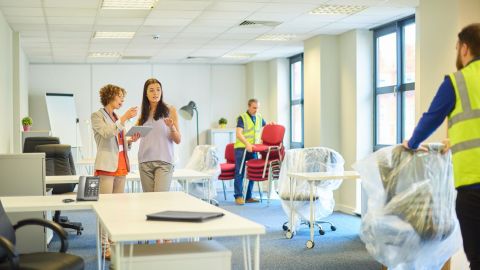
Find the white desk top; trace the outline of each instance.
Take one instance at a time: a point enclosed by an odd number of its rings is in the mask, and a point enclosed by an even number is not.
[[[159,239],[168,239],[196,237],[210,237],[252,235],[265,234],[265,227],[254,222],[207,203],[201,200],[182,192],[153,192],[145,193],[100,194],[100,201],[63,203],[62,199],[71,198],[75,199],[75,195],[35,196],[22,196],[0,197],[1,201],[6,212],[20,212],[37,211],[94,209],[100,221],[111,235],[112,241],[127,241]],[[199,211],[220,212],[226,213],[223,217],[199,223],[187,222],[146,221],[146,214],[158,212],[165,210]]]
[[[334,179],[343,180],[341,179],[348,180],[354,180],[360,178],[360,175],[355,171],[344,171],[342,172],[317,172],[295,173],[289,173],[287,174],[289,177],[303,180],[314,181],[320,181]]]
[[[209,174],[189,169],[176,169],[173,173],[172,179],[177,180],[199,180],[208,178],[213,177]],[[75,184],[79,182],[79,175],[58,175],[56,176],[46,176],[45,181],[46,184],[60,184],[73,183]],[[126,177],[126,181],[140,181],[140,177],[139,173],[129,173]]]
[[[210,237],[233,236],[265,234],[265,226],[256,223],[222,209],[182,192],[153,192],[151,193],[127,193],[104,196],[101,199],[101,203],[96,204],[94,208],[101,222],[111,237],[112,241],[127,241],[161,239],[190,238],[188,237]],[[146,215],[167,210],[192,211],[222,212],[226,215],[220,218],[198,223],[188,222],[146,221]]]
[[[62,200],[66,198],[76,199],[76,195],[54,195],[52,196],[20,196],[0,197],[0,200],[6,212],[19,212],[42,211],[67,210],[79,210],[92,209],[95,202],[78,202],[64,203]]]

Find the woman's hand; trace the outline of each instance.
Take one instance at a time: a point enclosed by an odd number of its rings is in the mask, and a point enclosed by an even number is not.
[[[136,142],[141,136],[142,135],[138,132],[134,134],[132,134],[134,135],[130,137],[130,141],[132,142]]]
[[[164,121],[168,128],[169,126],[170,130],[174,124],[174,122],[172,118],[164,118]]]

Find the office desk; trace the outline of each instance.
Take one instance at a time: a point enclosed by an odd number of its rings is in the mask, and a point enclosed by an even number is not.
[[[252,269],[251,260],[251,253],[250,236],[254,236],[253,269],[259,270],[260,235],[265,233],[265,226],[256,223],[222,209],[182,192],[154,192],[146,193],[101,194],[98,202],[83,202],[63,203],[62,200],[66,198],[75,198],[75,195],[0,197],[6,212],[24,212],[33,211],[93,209],[97,216],[97,224],[101,224],[112,240],[116,242],[118,247],[114,251],[114,258],[117,266],[124,255],[124,250],[127,245],[133,253],[134,244],[126,243],[130,241],[161,239],[181,239],[235,236],[242,237],[245,269]],[[197,211],[222,212],[226,214],[223,217],[200,223],[182,222],[147,221],[145,215],[166,210]],[[97,237],[97,246],[98,266],[101,270],[100,238]],[[97,226],[97,236],[100,236],[98,232],[100,226]]]
[[[293,209],[293,199],[295,195],[296,180],[307,180],[309,185],[310,201],[310,240],[307,241],[306,246],[308,248],[314,248],[314,234],[315,212],[315,205],[313,200],[314,192],[314,185],[316,181],[335,180],[355,180],[361,177],[356,171],[344,171],[342,172],[315,172],[293,173],[287,173],[290,181],[290,204],[291,208],[289,228],[286,233],[286,237],[290,239],[294,236],[295,232],[294,216]]]
[[[204,181],[209,187],[212,175],[198,171],[193,170],[189,169],[175,169],[173,173],[172,179],[178,181],[183,184],[184,189],[187,194],[188,192],[188,187],[187,182],[192,181]],[[46,176],[45,180],[45,184],[49,185],[52,184],[60,184],[73,183],[77,184],[79,180],[80,175],[57,175],[55,176]],[[135,191],[140,191],[139,189],[135,189],[134,186],[140,183],[140,177],[139,173],[131,172],[126,176],[126,183],[130,185],[130,190]],[[204,198],[210,198],[210,189],[207,188],[204,194]]]

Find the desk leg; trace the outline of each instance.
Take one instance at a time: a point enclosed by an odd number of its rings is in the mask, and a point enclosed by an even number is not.
[[[251,249],[250,238],[248,235],[246,239],[247,243],[247,251],[248,265],[248,269],[251,270],[252,270],[252,262]]]
[[[112,261],[114,266],[114,269],[117,270],[121,269],[122,265],[121,264],[121,257],[123,254],[124,243],[120,241],[118,241],[114,250],[115,250],[114,260]]]
[[[242,239],[243,254],[244,260],[244,269],[247,270],[248,270],[248,265],[247,252],[246,237],[248,236],[243,236]]]
[[[291,177],[289,178],[290,182],[290,215],[289,228],[286,235],[289,239],[293,237],[294,233],[294,212],[293,197],[295,196],[294,191],[294,178]]]
[[[102,250],[101,244],[101,240],[100,242],[101,236],[100,223],[98,217],[96,217],[96,223],[97,237],[96,241],[97,255],[97,269],[102,269],[102,261],[101,248]]]
[[[210,195],[211,196],[210,192],[211,178],[208,178],[206,182],[207,188],[207,197],[208,195],[207,199],[210,205],[212,203],[211,199]]]
[[[254,270],[259,270],[260,268],[260,235],[256,235],[255,238],[254,256]]]
[[[311,246],[307,241],[307,248],[313,248],[314,244],[314,233],[315,215],[315,205],[313,201],[313,182],[311,181],[309,181],[310,195],[310,238]]]

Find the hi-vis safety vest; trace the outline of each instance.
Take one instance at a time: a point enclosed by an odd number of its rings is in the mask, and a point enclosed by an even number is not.
[[[451,149],[453,156],[453,166],[455,183],[455,187],[465,186],[480,183],[480,61],[476,60],[457,72],[449,75],[455,91],[456,101],[454,109],[448,117],[448,134],[451,144]]]
[[[256,119],[255,124],[252,120],[248,112],[244,112],[246,113],[241,114],[242,119],[244,124],[243,135],[247,141],[251,144],[259,143],[260,141],[261,131],[263,119],[259,113],[256,114]],[[237,137],[235,144],[234,143],[234,148],[244,148],[246,147],[244,143],[242,143]]]

